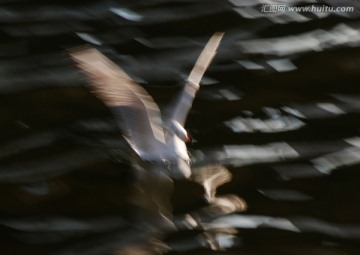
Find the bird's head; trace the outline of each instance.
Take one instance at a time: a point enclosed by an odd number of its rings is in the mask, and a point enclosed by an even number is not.
[[[186,143],[191,143],[192,141],[192,137],[190,135],[180,123],[176,121],[172,121],[171,124],[171,128],[174,133],[183,141]]]

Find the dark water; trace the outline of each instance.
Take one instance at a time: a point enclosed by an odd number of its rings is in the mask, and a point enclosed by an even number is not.
[[[161,107],[170,101],[183,84],[204,44],[214,31],[225,31],[225,36],[214,61],[203,79],[203,84],[187,122],[187,128],[196,141],[189,149],[194,159],[194,168],[223,165],[232,173],[232,180],[218,188],[218,197],[240,196],[247,203],[248,209],[241,213],[207,215],[203,186],[189,181],[176,181],[173,201],[175,218],[180,222],[189,215],[197,215],[206,227],[193,229],[179,228],[178,232],[163,238],[173,254],[311,254],[329,255],[359,254],[360,224],[359,188],[360,180],[360,117],[360,30],[358,1],[287,1],[294,6],[307,6],[311,4],[334,6],[355,6],[354,13],[260,13],[263,4],[276,4],[276,1],[226,1],[214,0],[172,1],[139,1],[0,1],[0,122],[1,126],[0,173],[0,254],[111,254],[130,243],[140,243],[147,238],[132,225],[137,211],[129,201],[134,188],[135,177],[126,161],[118,162],[129,151],[106,107],[84,88],[85,80],[66,55],[66,49],[87,43],[94,45],[122,67],[154,97]],[[213,251],[205,235],[217,240],[220,251]]]

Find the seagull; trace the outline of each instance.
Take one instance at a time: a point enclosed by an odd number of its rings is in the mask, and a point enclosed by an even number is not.
[[[69,51],[69,55],[90,80],[90,87],[92,92],[109,107],[117,120],[123,136],[142,161],[147,162],[158,170],[163,171],[171,178],[187,178],[191,177],[190,160],[187,149],[186,143],[192,139],[184,127],[186,120],[196,94],[199,89],[200,82],[206,70],[216,53],[218,47],[223,36],[223,33],[217,32],[210,39],[204,48],[196,62],[190,74],[184,87],[168,112],[167,117],[162,120],[160,109],[146,90],[132,79],[117,65],[110,60],[95,48],[87,47],[80,48]]]
[[[142,231],[146,228],[149,232],[159,234],[177,229],[173,222],[172,203],[173,179],[190,179],[191,173],[190,160],[186,144],[191,138],[184,126],[196,94],[200,87],[200,81],[215,55],[224,33],[217,32],[210,39],[205,46],[188,77],[185,85],[175,100],[167,110],[166,117],[162,117],[159,107],[145,89],[132,79],[118,66],[96,49],[88,46],[73,49],[69,51],[70,57],[74,60],[78,67],[89,79],[89,85],[91,92],[99,98],[112,112],[117,122],[123,136],[130,146],[135,155],[134,159],[130,160],[139,178],[137,187],[139,191],[131,199],[131,203],[145,210],[138,220]]]

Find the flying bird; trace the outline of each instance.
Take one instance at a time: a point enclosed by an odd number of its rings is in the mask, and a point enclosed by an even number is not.
[[[189,76],[183,89],[168,112],[166,119],[162,119],[159,108],[152,98],[145,89],[136,83],[117,65],[110,60],[100,52],[94,48],[88,47],[77,49],[70,51],[71,58],[76,61],[77,65],[90,79],[91,86],[91,91],[109,107],[117,120],[123,135],[133,149],[143,161],[151,163],[163,171],[172,178],[189,178],[191,174],[190,165],[190,161],[186,145],[191,139],[184,127],[187,116],[190,110],[201,80],[206,70],[216,53],[218,47],[223,36],[223,33],[215,33],[208,42],[197,60]]]
[[[91,92],[106,104],[112,112],[121,130],[123,136],[137,156],[138,160],[132,160],[132,165],[139,175],[138,188],[142,192],[136,192],[130,202],[146,210],[143,216],[139,216],[140,228],[146,227],[149,232],[160,234],[174,229],[171,198],[173,189],[173,179],[187,178],[191,176],[190,160],[186,144],[191,138],[184,127],[189,112],[196,94],[199,89],[201,79],[212,60],[223,36],[223,33],[215,33],[210,39],[199,56],[181,92],[168,110],[165,118],[162,117],[159,107],[145,89],[128,76],[124,71],[95,48],[85,47],[70,50],[69,54],[89,79]]]

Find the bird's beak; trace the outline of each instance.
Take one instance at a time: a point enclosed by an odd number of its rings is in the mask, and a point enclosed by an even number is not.
[[[186,133],[186,141],[184,142],[191,144],[192,144],[193,138],[192,140],[192,136],[188,133]]]

